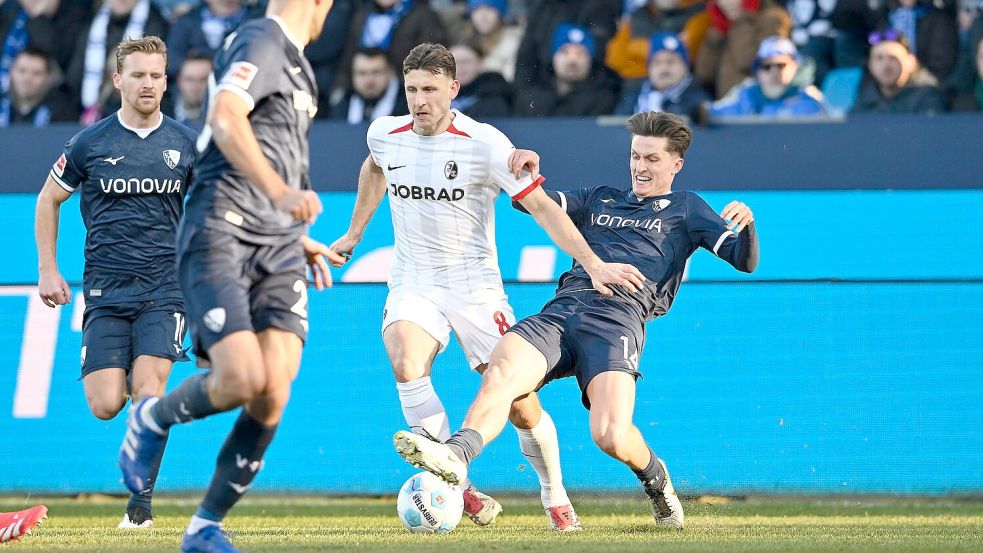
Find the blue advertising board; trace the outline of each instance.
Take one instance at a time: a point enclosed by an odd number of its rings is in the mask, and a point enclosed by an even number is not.
[[[744,276],[704,251],[693,257],[688,277],[669,316],[649,323],[634,420],[656,451],[666,460],[682,493],[809,493],[966,494],[983,492],[983,257],[975,232],[983,205],[983,191],[729,192],[703,194],[717,210],[736,197],[754,208],[763,244],[760,271]],[[379,280],[393,232],[383,207],[354,258],[367,264],[336,271],[337,287],[311,296],[311,335],[291,401],[256,488],[267,491],[392,494],[413,470],[393,453],[390,436],[404,424],[380,336],[380,319],[387,288]],[[79,380],[81,306],[48,309],[36,298],[31,196],[3,196],[9,259],[0,269],[0,370],[1,492],[122,492],[115,458],[125,425],[122,416],[104,423],[89,415]],[[575,382],[569,379],[546,386],[541,398],[558,426],[566,484],[576,492],[634,491],[634,475],[593,446]],[[513,212],[503,200],[497,218],[499,254],[511,301],[519,317],[534,313],[551,297],[554,284],[534,281],[558,275],[569,264],[528,217]],[[230,414],[174,429],[158,484],[162,491],[201,489],[208,483],[218,448],[233,420]],[[514,431],[506,430],[472,467],[474,481],[488,490],[535,491],[536,476],[518,450]],[[456,427],[480,381],[468,369],[461,350],[454,344],[438,358],[433,379]],[[74,203],[65,206],[58,255],[65,276],[76,285],[80,278],[83,232]],[[311,233],[328,242],[345,229],[354,197],[350,194],[325,196],[326,211]],[[175,367],[171,386],[197,369],[185,362]]]

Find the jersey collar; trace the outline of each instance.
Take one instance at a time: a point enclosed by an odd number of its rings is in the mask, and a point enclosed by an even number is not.
[[[137,134],[140,138],[144,139],[160,127],[164,120],[163,112],[158,112],[160,117],[156,125],[149,128],[137,128],[127,125],[123,120],[121,116],[121,110],[118,110],[116,114],[118,122],[124,128]]]
[[[276,22],[290,42],[298,49],[299,54],[303,55],[304,47],[292,34],[282,19],[276,15],[267,15],[266,17]]]
[[[651,197],[638,197],[630,187],[626,194],[626,199],[631,202],[642,203],[650,203],[659,199],[669,196],[675,192],[674,190],[671,190],[665,194],[663,194]]]

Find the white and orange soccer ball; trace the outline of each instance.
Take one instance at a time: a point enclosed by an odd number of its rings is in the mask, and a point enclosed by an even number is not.
[[[405,527],[413,533],[449,533],[460,523],[463,512],[463,493],[461,489],[442,480],[429,472],[421,472],[409,478],[400,490],[397,499],[397,514]]]

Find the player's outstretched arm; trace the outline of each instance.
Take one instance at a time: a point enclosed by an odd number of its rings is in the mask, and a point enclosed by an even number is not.
[[[357,197],[349,228],[345,234],[334,242],[330,248],[344,257],[346,261],[350,258],[355,247],[363,237],[364,231],[386,193],[387,183],[383,171],[369,155],[363,163],[359,175]]]
[[[744,203],[737,201],[732,201],[721,211],[721,217],[728,222],[728,228],[738,234],[737,250],[735,253],[734,266],[742,271],[750,273],[756,269],[759,259],[759,246],[758,237],[754,223],[754,215],[750,208]]]
[[[519,201],[524,209],[535,218],[537,222],[549,235],[556,245],[580,263],[591,277],[594,288],[604,295],[614,295],[608,285],[620,285],[633,292],[642,289],[645,277],[637,268],[629,264],[603,262],[592,250],[567,214],[538,186]]]
[[[53,178],[49,175],[40,193],[36,204],[35,235],[38,253],[39,271],[39,294],[43,302],[50,307],[66,304],[71,301],[71,291],[58,269],[56,257],[56,246],[61,204],[69,198],[71,194],[56,183]]]
[[[266,195],[270,198],[278,209],[290,213],[294,219],[304,221],[311,225],[322,210],[322,205],[316,193],[310,190],[292,190],[273,168],[262,151],[248,119],[250,109],[244,100],[234,93],[222,90],[216,95],[214,105],[209,114],[208,123],[213,132],[212,140],[233,167],[241,172]]]

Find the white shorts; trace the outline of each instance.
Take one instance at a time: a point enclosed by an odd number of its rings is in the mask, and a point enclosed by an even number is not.
[[[503,335],[517,321],[503,289],[492,289],[470,294],[461,294],[401,286],[390,290],[383,314],[382,331],[395,321],[409,321],[419,326],[434,338],[440,345],[439,352],[443,351],[449,343],[449,336],[452,329],[472,369],[488,362],[492,351]]]

